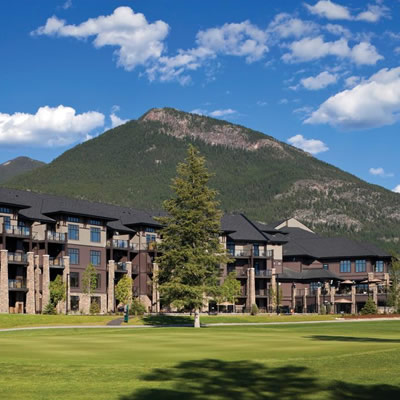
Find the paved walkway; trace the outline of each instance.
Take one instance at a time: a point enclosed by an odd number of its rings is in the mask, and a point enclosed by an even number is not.
[[[177,325],[108,325],[70,325],[28,327],[12,328],[0,329],[0,332],[9,332],[29,330],[61,329],[129,329],[152,328],[170,328],[193,327],[193,324]],[[307,321],[285,322],[258,322],[250,323],[224,323],[202,324],[202,327],[229,326],[255,326],[278,325],[287,325],[310,324],[333,323],[364,322],[379,321],[387,321],[400,320],[400,318],[366,318],[364,319],[340,319],[324,321]]]
[[[110,321],[105,325],[110,326],[120,326],[123,322],[123,318],[120,318],[116,319]]]

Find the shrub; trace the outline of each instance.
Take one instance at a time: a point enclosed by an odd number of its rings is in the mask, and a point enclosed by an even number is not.
[[[99,314],[100,312],[100,308],[99,304],[95,301],[93,301],[90,306],[90,314]]]
[[[332,310],[332,305],[329,303],[327,303],[326,308],[326,314],[331,314]]]
[[[141,316],[145,314],[147,310],[143,303],[138,299],[133,299],[133,300],[129,309],[129,313],[130,315]]]
[[[258,306],[255,304],[254,303],[251,307],[251,315],[257,315],[259,311]]]
[[[51,302],[49,300],[49,302],[45,307],[43,311],[43,314],[50,315],[55,315],[57,314],[55,305]]]
[[[325,305],[321,305],[320,310],[320,314],[322,315],[326,315],[327,311],[327,309]]]
[[[375,303],[371,297],[369,297],[364,306],[361,310],[361,313],[362,315],[377,314],[377,308]]]

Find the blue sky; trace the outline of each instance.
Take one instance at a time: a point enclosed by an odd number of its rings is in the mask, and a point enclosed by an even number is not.
[[[221,118],[258,130],[311,152],[320,159],[333,164],[366,180],[400,192],[399,135],[400,100],[400,1],[332,1],[226,0],[194,2],[185,0],[59,0],[14,0],[4,4],[0,16],[1,75],[0,86],[0,163],[21,155],[49,162],[67,149],[129,119],[138,118],[150,108],[167,106]]]

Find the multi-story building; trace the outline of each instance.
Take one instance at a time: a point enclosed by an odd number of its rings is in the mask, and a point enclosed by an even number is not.
[[[43,310],[50,298],[49,283],[61,274],[67,287],[67,300],[60,305],[60,311],[69,313],[88,312],[91,302],[98,302],[101,312],[114,312],[118,306],[114,294],[115,285],[126,273],[133,278],[132,293],[145,304],[149,311],[158,312],[161,306],[158,291],[152,276],[159,266],[153,262],[157,256],[157,244],[161,239],[159,233],[161,227],[156,218],[160,213],[22,191],[0,188],[0,313],[37,313]],[[222,218],[220,239],[232,258],[232,263],[221,266],[222,278],[232,271],[236,272],[242,291],[235,310],[247,310],[256,303],[262,311],[275,311],[279,307],[304,312],[319,312],[323,304],[332,304],[336,311],[357,312],[370,294],[378,305],[384,305],[386,298],[383,293],[389,281],[388,274],[390,256],[373,246],[344,239],[331,239],[320,237],[294,219],[268,225],[253,222],[242,214],[226,215]],[[93,264],[98,272],[98,288],[89,296],[82,291],[82,276],[88,264]]]

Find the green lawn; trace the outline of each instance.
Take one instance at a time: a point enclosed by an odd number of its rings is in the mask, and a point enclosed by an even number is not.
[[[319,324],[256,326],[194,328],[177,328],[109,330],[76,329],[8,332],[0,332],[0,399],[30,399],[163,400],[188,399],[203,400],[326,399],[337,400],[350,399],[359,400],[400,399],[400,321],[382,321],[327,324]]]

